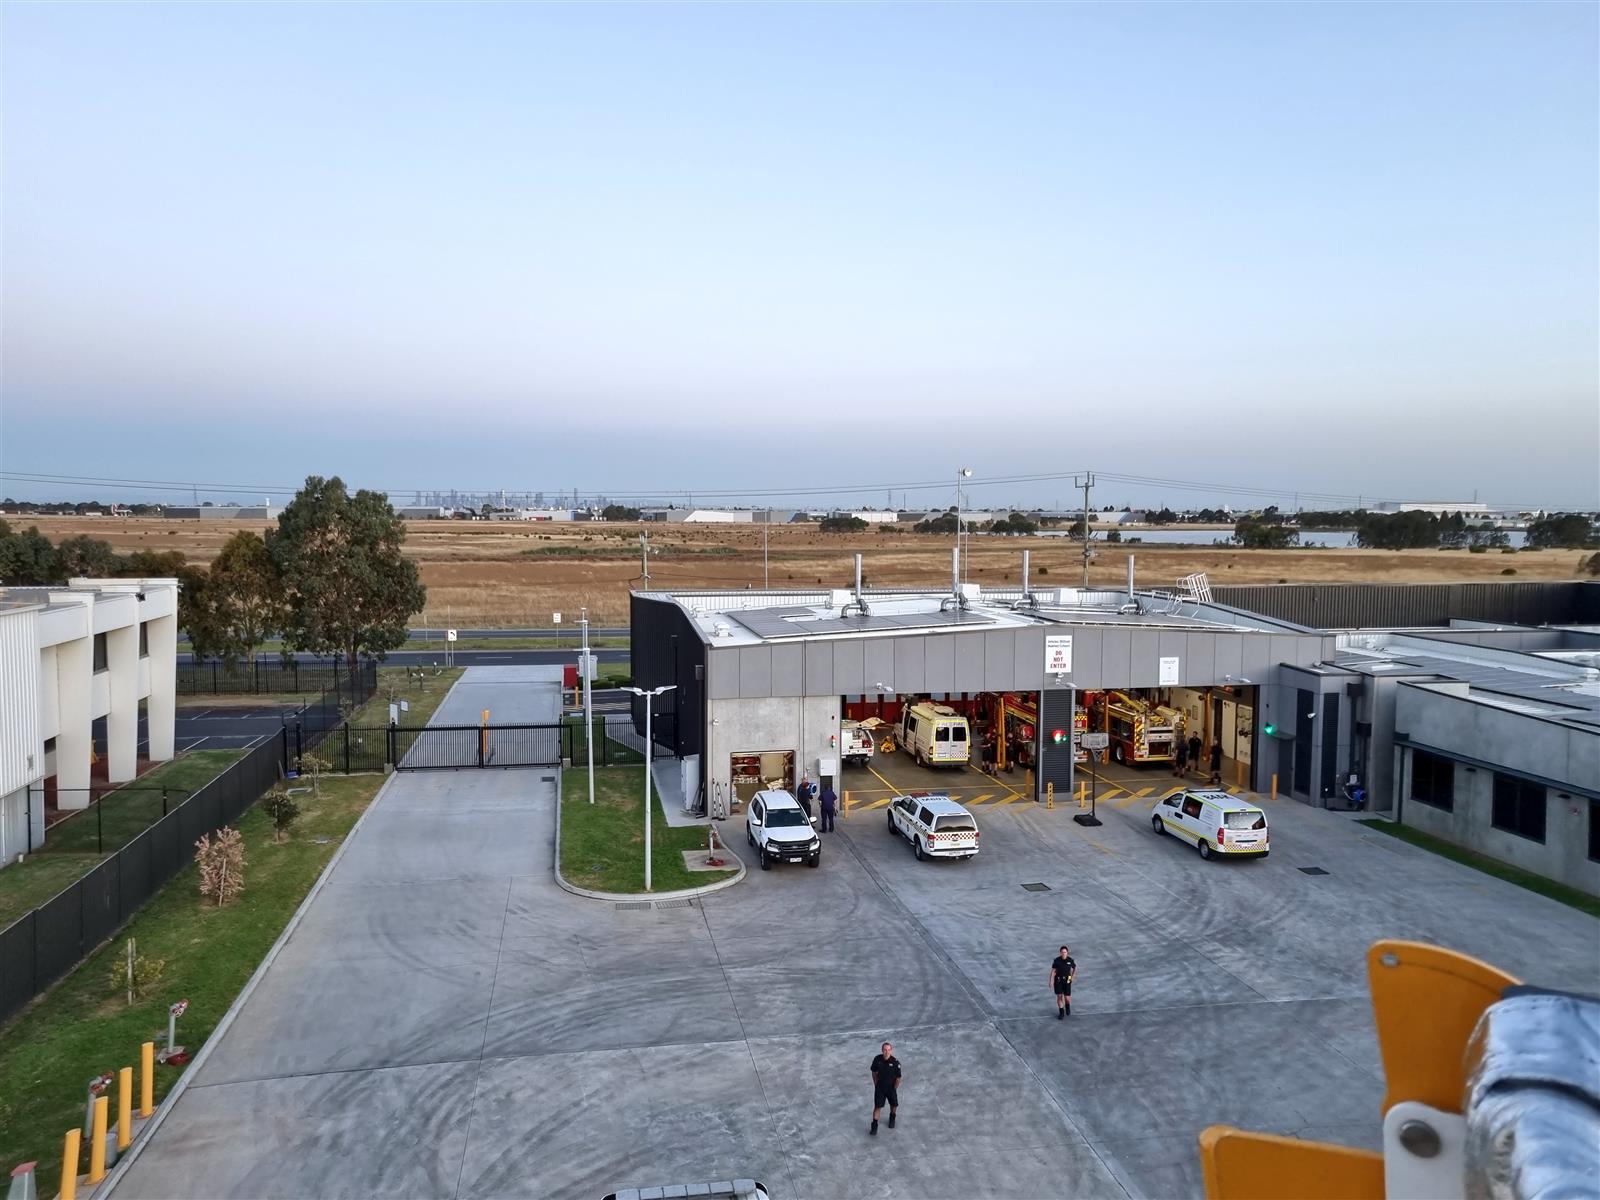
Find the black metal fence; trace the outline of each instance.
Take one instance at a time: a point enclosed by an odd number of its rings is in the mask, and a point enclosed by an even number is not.
[[[287,737],[280,733],[252,750],[70,886],[0,932],[0,1020],[5,1020],[58,980],[122,926],[148,900],[191,860],[197,839],[233,822],[278,780],[286,762]]]
[[[337,772],[379,771],[389,766],[399,770],[552,767],[567,761],[577,764],[585,761],[584,729],[581,723],[515,724],[364,727],[342,725],[324,739],[316,752]],[[629,737],[632,723],[624,715],[611,722],[595,722],[595,765],[600,766],[642,762],[642,751],[615,736]],[[314,743],[297,729],[291,731],[290,757],[312,749]]]
[[[320,663],[258,658],[253,664],[239,663],[229,665],[217,660],[179,661],[177,665],[176,692],[181,695],[218,694],[303,694],[320,691],[329,691],[341,696],[359,695],[363,700],[376,690],[377,664],[372,660],[362,661],[353,672],[341,661]]]

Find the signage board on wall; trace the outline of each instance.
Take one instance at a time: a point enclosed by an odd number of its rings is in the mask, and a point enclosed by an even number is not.
[[[1159,671],[1158,686],[1174,686],[1179,683],[1180,675],[1180,658],[1176,656],[1159,658]]]
[[[1068,674],[1072,673],[1072,634],[1047,634],[1045,638],[1045,675]]]

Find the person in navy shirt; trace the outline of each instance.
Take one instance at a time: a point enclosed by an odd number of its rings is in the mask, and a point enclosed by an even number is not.
[[[895,1128],[898,1100],[898,1085],[902,1076],[901,1064],[893,1054],[892,1043],[885,1041],[881,1046],[880,1053],[871,1061],[870,1072],[874,1087],[874,1101],[869,1134],[877,1135],[880,1110],[886,1103],[889,1107],[888,1127]]]

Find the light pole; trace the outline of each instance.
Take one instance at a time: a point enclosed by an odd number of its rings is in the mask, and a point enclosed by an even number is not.
[[[652,818],[651,781],[653,762],[652,719],[652,704],[654,697],[675,689],[676,685],[665,685],[654,689],[644,689],[630,686],[623,689],[644,698],[646,703],[646,766],[644,796],[645,840],[644,875],[645,891],[650,892],[652,885],[652,845],[651,836]]]
[[[963,467],[958,470],[956,477],[957,520],[956,531],[956,542],[958,573],[961,582],[965,583],[965,559],[962,551],[963,529],[963,503],[962,480],[971,477],[972,473],[970,468]]]

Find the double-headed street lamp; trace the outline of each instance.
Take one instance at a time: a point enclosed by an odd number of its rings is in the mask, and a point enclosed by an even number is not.
[[[653,759],[652,720],[652,702],[655,697],[675,689],[677,685],[665,685],[654,689],[645,689],[629,686],[622,689],[644,698],[646,705],[646,767],[644,793],[645,824],[644,875],[645,892],[649,892],[652,887],[652,811],[651,786]]]

